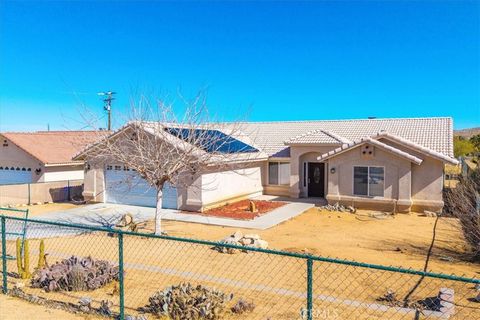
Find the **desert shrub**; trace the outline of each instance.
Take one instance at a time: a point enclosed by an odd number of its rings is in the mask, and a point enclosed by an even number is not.
[[[236,314],[241,314],[254,311],[255,305],[253,302],[249,302],[241,298],[237,301],[237,302],[231,309],[232,312]]]
[[[480,169],[478,169],[466,177],[462,177],[456,187],[450,190],[444,195],[445,205],[445,213],[451,216],[458,218],[465,239],[469,247],[474,260],[480,261],[480,176]]]
[[[149,298],[149,304],[140,310],[159,316],[167,316],[173,319],[183,320],[198,319],[207,319],[209,320],[220,319],[225,307],[225,303],[232,299],[232,295],[227,295],[220,291],[208,288],[200,285],[194,286],[189,283],[183,283],[179,285],[169,287],[161,291],[156,292],[153,296]]]
[[[47,291],[74,291],[95,290],[119,278],[119,268],[108,261],[100,260],[96,260],[90,257],[82,258],[74,256],[56,263],[52,266],[43,268],[36,271],[31,281],[32,287],[45,289]]]

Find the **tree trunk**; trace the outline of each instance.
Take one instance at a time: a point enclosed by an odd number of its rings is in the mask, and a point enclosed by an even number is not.
[[[162,209],[162,193],[161,189],[158,189],[157,192],[157,198],[155,216],[155,235],[161,235],[162,233],[161,213]]]

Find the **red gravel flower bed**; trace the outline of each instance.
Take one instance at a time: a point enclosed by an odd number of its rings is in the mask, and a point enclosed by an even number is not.
[[[261,215],[271,211],[282,206],[287,203],[275,201],[257,200],[242,200],[237,202],[231,203],[220,207],[214,208],[207,210],[202,213],[203,215],[237,219],[244,220],[251,220]],[[257,212],[249,212],[249,205],[251,201],[255,203]]]

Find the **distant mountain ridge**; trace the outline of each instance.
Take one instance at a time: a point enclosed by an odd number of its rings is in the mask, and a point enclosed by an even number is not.
[[[480,134],[480,127],[476,127],[472,128],[468,128],[459,130],[454,130],[454,136],[461,136],[466,138],[470,138],[470,137],[475,135]]]

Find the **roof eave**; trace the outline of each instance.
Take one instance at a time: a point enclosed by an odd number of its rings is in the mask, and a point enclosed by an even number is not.
[[[371,138],[376,140],[383,138],[397,143],[411,149],[421,153],[425,155],[443,162],[449,164],[456,165],[460,162],[458,160],[442,153],[438,152],[426,147],[422,146],[404,138],[394,135],[390,134],[387,132],[381,132]]]
[[[385,151],[404,159],[409,161],[419,166],[423,161],[423,160],[408,153],[390,146],[384,144],[372,139],[368,138],[366,139],[362,139],[358,141],[351,144],[346,144],[341,147],[336,149],[317,157],[317,160],[322,161],[330,159],[339,155],[357,148],[365,144],[371,144]]]

